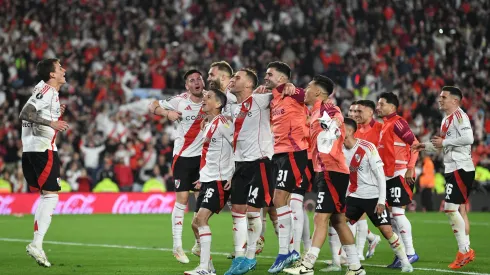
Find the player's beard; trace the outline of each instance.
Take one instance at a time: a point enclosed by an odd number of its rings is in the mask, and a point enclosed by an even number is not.
[[[209,87],[207,88],[212,89],[220,89],[221,91],[221,84],[219,80],[213,80],[209,82]]]

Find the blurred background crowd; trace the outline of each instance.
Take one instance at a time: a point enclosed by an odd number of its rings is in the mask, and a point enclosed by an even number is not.
[[[326,74],[339,84],[334,97],[345,112],[353,100],[364,98],[375,100],[380,92],[392,91],[400,97],[400,113],[409,123],[420,140],[425,141],[438,132],[442,116],[438,110],[437,97],[443,85],[455,85],[461,88],[465,96],[463,106],[472,121],[475,138],[473,159],[479,168],[476,179],[484,185],[489,180],[490,150],[490,80],[490,51],[488,45],[490,38],[490,3],[485,0],[347,0],[343,1],[313,0],[244,0],[228,1],[206,0],[146,0],[36,0],[26,1],[0,0],[0,182],[10,184],[15,192],[27,192],[19,162],[22,152],[20,136],[21,126],[18,115],[37,81],[35,66],[40,59],[52,57],[60,58],[66,70],[67,83],[60,91],[61,103],[68,105],[64,119],[70,123],[70,130],[58,135],[57,142],[62,162],[62,176],[66,188],[73,191],[90,191],[98,182],[107,179],[115,183],[121,191],[140,191],[145,181],[154,180],[163,183],[166,190],[174,189],[170,166],[175,127],[164,119],[146,114],[146,106],[151,98],[164,98],[184,91],[183,73],[192,67],[205,72],[213,61],[226,60],[236,69],[244,67],[255,68],[262,79],[268,61],[278,60],[286,61],[293,69],[293,83],[302,87],[316,74]],[[443,174],[441,156],[421,156],[418,167],[421,189],[437,190],[438,175]]]

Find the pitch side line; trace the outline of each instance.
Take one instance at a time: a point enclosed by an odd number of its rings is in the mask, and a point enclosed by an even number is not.
[[[172,252],[172,249],[166,248],[155,248],[149,247],[129,246],[122,245],[100,244],[80,243],[72,242],[46,241],[42,243],[58,245],[76,246],[93,247],[112,248],[123,249],[140,250],[161,251]],[[490,273],[484,273],[461,271],[457,271],[441,269],[426,268],[422,268],[414,267],[414,270],[419,270],[436,272],[449,273],[459,274],[476,275],[490,275]],[[9,242],[17,242],[28,243],[32,241],[27,239],[4,238],[0,238],[0,241]],[[363,266],[380,267],[385,267],[385,265],[365,264],[363,262]],[[217,255],[227,255],[230,253],[218,252],[213,252],[210,254]],[[258,255],[257,258],[265,258],[274,259],[277,257],[270,256],[266,256]],[[188,250],[184,252],[189,252]]]

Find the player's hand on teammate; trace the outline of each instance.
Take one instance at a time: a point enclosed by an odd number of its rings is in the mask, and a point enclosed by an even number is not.
[[[282,98],[284,98],[286,96],[291,96],[296,94],[297,93],[295,85],[291,83],[286,83],[284,87],[284,89],[282,94]]]
[[[442,145],[444,139],[442,137],[438,136],[434,136],[433,138],[432,136],[431,142],[434,146],[435,148],[439,149],[443,147],[443,143]]]
[[[379,216],[383,215],[382,214],[385,210],[385,205],[383,204],[377,204],[375,211],[375,213]]]
[[[66,105],[65,104],[61,104],[60,107],[60,115],[61,117],[64,113],[66,109]]]
[[[227,191],[231,189],[231,180],[227,181],[227,182],[223,188],[223,189]]]
[[[201,186],[201,182],[198,180],[194,182],[193,185],[195,186],[194,189],[196,190],[200,190]]]
[[[264,85],[260,85],[260,86],[256,88],[253,92],[255,94],[264,94],[269,92],[269,91]]]
[[[183,119],[182,118],[182,113],[177,111],[173,111],[169,110],[167,116],[168,120],[169,120],[173,122],[179,120]]]
[[[406,170],[405,178],[406,182],[411,185],[415,184],[415,169],[411,168],[410,168]]]
[[[418,144],[414,144],[411,146],[411,150],[417,152],[419,152],[425,150],[426,147],[425,144],[421,143],[416,143]]]
[[[59,121],[53,121],[50,123],[50,127],[57,131],[64,131],[68,129],[69,128],[69,124],[65,121],[61,121],[61,120]]]

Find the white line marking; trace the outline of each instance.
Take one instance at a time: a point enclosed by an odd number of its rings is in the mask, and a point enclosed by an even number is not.
[[[449,226],[449,222],[448,221],[436,220],[410,220],[411,223],[417,223],[434,224],[448,224]],[[470,220],[470,225],[473,226],[490,226],[490,223],[484,222],[471,222]]]
[[[43,243],[58,245],[77,246],[96,247],[125,249],[140,250],[161,251],[172,252],[172,249],[168,248],[157,248],[149,247],[129,246],[122,245],[100,244],[81,243],[71,242],[46,241]],[[426,268],[422,268],[414,267],[414,270],[419,270],[436,272],[449,273],[459,274],[478,275],[490,275],[490,273],[484,273],[461,271],[457,271],[441,269]],[[0,238],[0,241],[9,242],[19,242],[28,243],[32,241],[27,239],[4,238]],[[384,265],[368,264],[363,263],[363,266],[380,267],[387,267]],[[275,259],[276,257],[272,256],[260,255],[257,257],[262,258]],[[229,254],[224,252],[212,252],[213,255],[223,255],[225,256]],[[318,260],[322,262],[324,260]],[[184,252],[189,252],[188,250]]]

